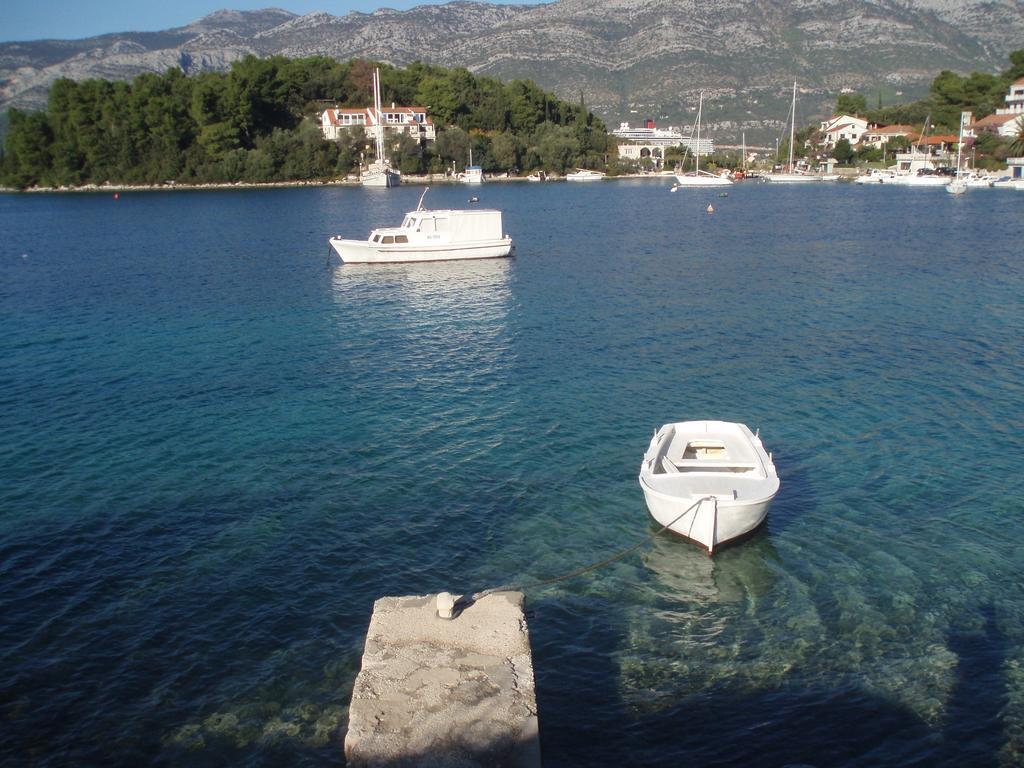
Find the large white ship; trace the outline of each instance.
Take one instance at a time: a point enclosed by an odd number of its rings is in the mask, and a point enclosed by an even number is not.
[[[633,142],[665,147],[672,146],[681,146],[689,148],[691,152],[710,156],[714,151],[714,145],[712,140],[706,137],[702,138],[683,134],[680,129],[670,126],[666,129],[656,128],[652,120],[647,120],[645,127],[632,128],[628,122],[622,122],[618,129],[613,130],[612,134],[618,138]]]

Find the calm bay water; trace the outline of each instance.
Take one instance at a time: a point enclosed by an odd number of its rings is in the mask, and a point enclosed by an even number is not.
[[[472,590],[551,577],[623,549],[652,532],[635,474],[652,430],[666,421],[715,417],[759,427],[783,482],[762,534],[711,559],[685,543],[663,536],[601,572],[527,594],[545,765],[1012,766],[1024,761],[1024,194],[980,189],[958,199],[936,190],[738,186],[725,198],[714,192],[668,192],[666,181],[487,186],[471,192],[501,210],[518,247],[514,260],[369,267],[328,262],[326,238],[337,233],[358,237],[414,208],[422,189],[334,189],[0,196],[0,763],[31,765],[341,765],[346,711],[374,598],[386,595]],[[432,188],[429,207],[461,207],[466,188]]]

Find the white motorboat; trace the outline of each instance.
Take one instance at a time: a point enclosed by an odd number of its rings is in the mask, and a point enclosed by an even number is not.
[[[601,172],[585,169],[577,169],[576,171],[565,175],[566,181],[599,181],[605,178],[605,174]]]
[[[375,148],[375,160],[360,170],[360,185],[367,187],[391,187],[398,186],[401,182],[401,176],[399,171],[391,167],[388,161],[384,144],[384,138],[383,115],[381,109],[380,82],[379,69],[375,69],[373,80],[375,124],[374,132]]]
[[[400,227],[373,229],[366,240],[347,240],[338,235],[329,239],[329,244],[345,263],[391,263],[493,258],[508,257],[513,249],[512,239],[502,232],[502,214],[500,210],[484,209],[460,210],[427,210],[421,206],[428,187],[421,197],[417,210],[407,213]]]
[[[812,173],[798,170],[794,164],[795,121],[796,97],[796,84],[794,80],[792,92],[792,103],[790,113],[790,129],[788,161],[785,171],[764,174],[759,178],[763,181],[775,183],[805,183],[831,181],[839,180],[838,174],[830,174]]]
[[[969,189],[970,188],[991,188],[997,177],[987,173],[978,172],[977,170],[968,171],[963,177]]]
[[[875,184],[892,183],[896,176],[895,172],[888,170],[872,169],[866,174],[858,176],[854,179],[854,183],[859,184]]]
[[[952,176],[930,173],[925,170],[921,170],[916,173],[904,174],[898,174],[892,181],[886,182],[896,185],[914,187],[943,187],[947,185],[951,182]]]
[[[701,171],[699,166],[701,121],[703,97],[703,90],[699,95],[699,103],[696,121],[696,141],[694,147],[695,166],[693,171],[676,175],[676,187],[690,188],[721,187],[731,186],[734,182],[726,177],[716,175],[706,171]]]
[[[639,478],[649,512],[660,525],[704,547],[710,555],[723,544],[752,532],[764,522],[770,503],[779,490],[780,482],[770,454],[766,452],[759,437],[742,424],[719,421],[689,421],[666,424],[655,433],[642,461]]]
[[[1018,177],[1002,176],[992,182],[991,186],[995,188],[1024,190],[1024,177]]]
[[[463,183],[474,184],[479,184],[484,182],[482,167],[478,165],[473,165],[472,151],[472,147],[469,148],[469,163],[463,172],[458,175],[457,179]]]
[[[533,182],[541,182],[546,181],[547,177],[545,171],[537,171],[539,172],[532,173],[527,176],[527,180]]]
[[[804,183],[834,181],[838,180],[839,174],[825,174],[790,172],[774,172],[765,174],[760,177],[763,181],[775,183]]]

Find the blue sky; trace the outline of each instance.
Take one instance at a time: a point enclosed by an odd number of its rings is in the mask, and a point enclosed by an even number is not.
[[[441,4],[440,0],[343,0],[339,2],[308,0],[277,2],[270,0],[250,3],[227,0],[180,0],[157,3],[133,0],[7,0],[0,11],[0,42],[49,38],[70,39],[87,37],[110,32],[160,30],[184,25],[214,11],[226,8],[241,10],[277,7],[299,14],[321,10],[338,16],[352,11],[370,12],[382,6],[403,10],[423,4]],[[524,4],[533,4],[539,0],[517,0]],[[497,3],[506,3],[510,0],[488,0]]]

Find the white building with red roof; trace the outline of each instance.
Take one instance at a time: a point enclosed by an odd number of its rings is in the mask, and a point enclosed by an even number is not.
[[[413,106],[397,106],[393,103],[390,108],[382,107],[380,114],[380,120],[384,128],[385,136],[393,137],[403,133],[411,136],[422,145],[435,139],[435,128],[425,108]],[[342,130],[360,127],[370,133],[377,125],[377,115],[372,107],[367,108],[332,108],[324,110],[321,116],[321,127],[326,139],[333,140],[340,138]]]
[[[989,115],[972,123],[969,127],[973,134],[990,133],[1006,138],[1012,138],[1016,136],[1020,126],[1023,113],[1016,114],[1008,113]]]
[[[896,124],[887,126],[869,126],[861,136],[861,145],[869,145],[881,149],[892,139],[898,137],[905,137],[911,141],[915,140],[918,136],[918,132],[913,126]]]
[[[820,127],[822,135],[822,143],[825,148],[832,148],[840,140],[845,139],[852,145],[859,143],[863,134],[868,128],[868,121],[859,117],[847,115],[838,115],[821,122]]]
[[[1011,84],[1005,97],[1006,107],[998,108],[995,113],[973,123],[970,127],[974,133],[993,133],[1005,138],[1015,138],[1024,126],[1024,77],[1018,79]]]

